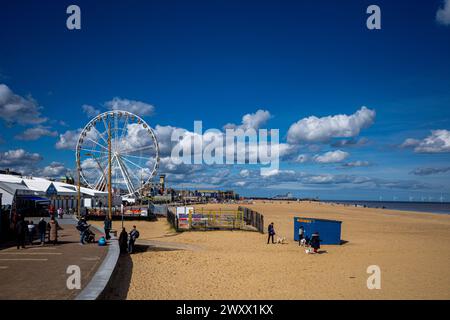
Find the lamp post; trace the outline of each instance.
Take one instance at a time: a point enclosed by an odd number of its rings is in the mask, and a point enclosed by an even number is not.
[[[78,153],[77,168],[78,181],[77,186],[77,217],[80,218],[81,214],[81,193],[80,170],[80,157]],[[77,152],[79,152],[78,150]]]

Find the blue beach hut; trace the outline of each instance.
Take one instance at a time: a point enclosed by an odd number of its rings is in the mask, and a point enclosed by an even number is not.
[[[316,232],[316,231],[320,233],[321,244],[341,244],[341,222],[342,221],[311,218],[301,217],[294,217],[294,240],[297,241],[299,240],[299,229],[301,225],[304,228],[306,237],[311,238],[312,233]]]

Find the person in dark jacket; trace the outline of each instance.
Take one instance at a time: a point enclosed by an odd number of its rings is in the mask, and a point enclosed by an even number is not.
[[[122,230],[119,236],[119,241],[120,253],[127,253],[128,237],[128,233],[127,233],[125,228],[122,228]]]
[[[272,240],[272,244],[276,243],[274,241],[275,230],[274,229],[274,224],[275,223],[271,222],[268,227],[268,237],[267,244],[269,244],[270,239]]]
[[[43,219],[45,218],[41,218],[38,224],[38,229],[41,245],[44,245],[45,241],[45,237],[47,229],[47,222]]]
[[[112,221],[110,220],[108,215],[106,215],[105,218],[104,223],[104,227],[106,241],[110,239],[110,231],[112,227]]]
[[[320,244],[321,240],[320,241],[319,231],[318,233],[317,231],[312,234],[310,242],[311,247],[314,249],[314,253],[317,253],[320,248]]]
[[[85,244],[84,239],[87,231],[89,227],[89,226],[86,221],[85,217],[81,217],[77,224],[77,229],[80,233],[80,244],[83,245]]]
[[[27,224],[22,216],[18,216],[18,221],[16,222],[15,229],[17,244],[17,249],[20,249],[20,247],[25,248],[25,239],[27,232],[28,227]]]
[[[136,228],[136,226],[133,226],[133,228],[130,232],[129,236],[129,243],[128,252],[130,253],[134,253],[134,248],[135,242],[139,236],[139,232]]]

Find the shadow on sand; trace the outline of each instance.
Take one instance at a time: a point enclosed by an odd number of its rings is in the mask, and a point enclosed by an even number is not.
[[[150,245],[152,244],[146,245],[140,244],[136,244],[135,247],[135,251],[136,253],[140,253],[148,251],[160,252],[163,251],[176,251],[181,249],[175,248],[171,248],[163,247],[155,245]]]
[[[120,254],[117,264],[111,277],[105,289],[100,296],[98,300],[126,300],[128,292],[132,274],[133,264],[132,260],[129,254]]]
[[[128,254],[121,254],[119,258],[115,269],[105,289],[99,298],[101,300],[126,300],[130,284],[133,268],[133,262],[131,256]],[[149,251],[171,251],[178,250],[180,249],[165,248],[149,245],[135,244],[135,254],[141,253]]]

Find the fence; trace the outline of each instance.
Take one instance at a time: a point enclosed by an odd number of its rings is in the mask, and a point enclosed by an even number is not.
[[[172,227],[178,231],[178,222],[176,216],[176,214],[171,210],[173,209],[168,209],[167,212],[167,219],[169,223]]]
[[[150,203],[149,206],[149,213],[155,215],[163,216],[167,216],[168,212],[168,206],[165,204],[161,204],[161,205]]]
[[[185,213],[180,213],[176,214],[170,209],[168,210],[167,217],[168,222],[177,230],[225,230],[244,229],[245,224],[243,217],[243,212],[239,210],[207,210],[200,208],[195,211],[191,210]]]
[[[252,226],[256,228],[259,232],[264,233],[264,216],[261,214],[248,208],[239,206],[238,209],[239,210],[243,212],[244,219],[245,223]]]
[[[238,207],[238,210],[206,210],[202,208],[196,209],[194,213],[192,210],[187,213],[182,213],[176,214],[175,208],[171,208],[167,210],[167,220],[177,231],[186,230],[221,230],[226,229],[230,230],[237,229],[248,229],[244,227],[251,224],[259,233],[264,233],[264,216],[261,214],[248,208],[242,207]]]

